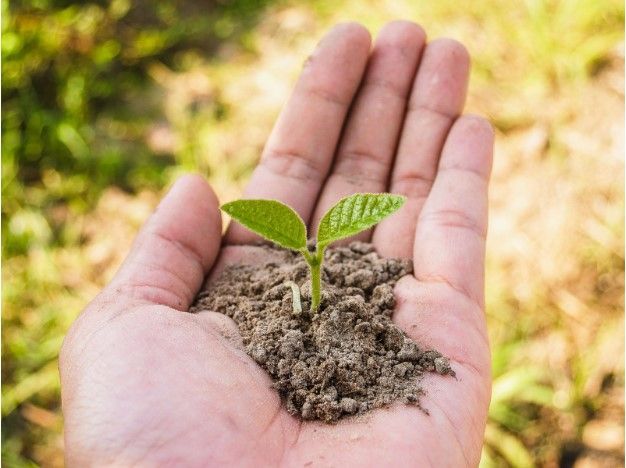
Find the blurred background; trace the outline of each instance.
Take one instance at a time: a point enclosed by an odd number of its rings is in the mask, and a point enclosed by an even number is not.
[[[324,31],[339,20],[360,20],[375,34],[388,19],[407,18],[421,23],[431,37],[446,35],[466,43],[474,60],[467,110],[489,116],[497,131],[487,270],[487,310],[493,355],[494,389],[482,460],[483,467],[623,467],[624,447],[624,4],[616,0],[491,0],[422,2],[414,0],[118,0],[104,1],[40,0],[2,1],[2,459],[6,466],[62,466],[63,449],[57,356],[65,332],[79,312],[115,272],[134,235],[168,185],[181,173],[192,169],[207,175],[223,202],[237,197],[257,160],[270,128],[304,61]]]

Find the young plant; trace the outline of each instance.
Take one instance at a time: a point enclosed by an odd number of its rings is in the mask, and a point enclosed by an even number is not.
[[[318,225],[316,244],[311,251],[307,246],[307,232],[306,225],[297,213],[288,206],[275,200],[239,200],[224,204],[221,209],[250,230],[281,246],[302,253],[309,267],[311,282],[311,310],[316,311],[320,304],[321,270],[325,248],[333,242],[356,234],[373,226],[399,209],[405,203],[405,197],[388,194],[357,193],[342,199],[327,211]],[[292,287],[295,302],[297,289]]]

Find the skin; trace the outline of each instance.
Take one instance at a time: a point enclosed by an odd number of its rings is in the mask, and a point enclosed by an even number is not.
[[[330,31],[307,61],[293,93],[276,124],[244,196],[252,198],[273,198],[293,206],[313,229],[326,208],[349,193],[390,191],[410,198],[402,210],[359,238],[373,241],[382,255],[414,258],[415,275],[403,278],[396,287],[397,303],[394,320],[414,339],[449,356],[458,378],[428,375],[424,382],[428,394],[421,400],[429,415],[415,407],[398,405],[333,425],[300,421],[286,413],[266,374],[243,351],[234,323],[210,310],[194,315],[185,312],[207,277],[233,261],[262,261],[251,242],[257,238],[239,225],[231,225],[223,239],[217,198],[201,176],[184,176],[173,187],[140,232],[129,256],[114,279],[81,314],[66,337],[60,358],[67,466],[476,466],[479,462],[491,386],[489,349],[484,314],[484,267],[488,181],[492,162],[493,130],[483,118],[462,114],[470,61],[463,45],[445,38],[426,43],[424,30],[410,22],[392,22],[382,30],[372,48],[368,31],[358,24],[341,24]]]

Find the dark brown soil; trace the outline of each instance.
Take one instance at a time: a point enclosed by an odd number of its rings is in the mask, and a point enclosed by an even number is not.
[[[371,244],[354,242],[348,247],[329,248],[326,252],[323,275],[323,291],[320,309],[316,314],[309,314],[310,294],[307,265],[298,253],[284,252],[285,263],[270,262],[263,265],[238,265],[227,268],[208,290],[199,295],[191,311],[210,310],[221,312],[232,318],[238,326],[248,354],[270,374],[290,413],[298,415],[305,419],[317,419],[329,422],[384,406],[396,401],[419,405],[419,398],[423,391],[419,381],[425,372],[454,375],[447,359],[436,351],[423,349],[404,334],[390,319],[395,303],[393,287],[401,277],[412,272],[411,261],[379,258]],[[292,290],[283,284],[291,279],[301,287],[303,313],[294,314],[292,304]]]

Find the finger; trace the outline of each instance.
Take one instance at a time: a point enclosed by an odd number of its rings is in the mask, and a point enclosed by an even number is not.
[[[494,136],[491,125],[484,119],[474,116],[463,116],[455,122],[445,143],[435,181],[418,219],[414,248],[414,269],[416,278],[421,281],[444,282],[482,306],[484,301],[484,262],[487,225],[487,205],[488,181],[492,164]]]
[[[325,184],[311,222],[311,229],[314,230],[326,211],[342,197],[358,192],[385,192],[400,130],[403,120],[408,97],[425,40],[425,32],[417,25],[407,21],[395,21],[383,28],[378,37],[370,58],[365,76],[350,113],[331,173]],[[369,237],[363,232],[362,239]]]
[[[426,349],[435,349],[455,363],[472,367],[484,378],[488,378],[490,369],[489,346],[484,310],[473,300],[459,295],[457,291],[452,290],[444,283],[431,283],[419,282],[407,275],[398,282],[395,289],[396,305],[393,316],[394,322],[412,339]]]
[[[454,120],[461,113],[465,100],[469,70],[469,56],[464,46],[456,41],[448,39],[442,39],[431,42],[426,46],[411,95],[409,107],[402,131],[390,184],[390,192],[407,196],[407,201],[399,213],[392,218],[383,221],[375,230],[373,240],[380,254],[385,256],[410,258],[412,254],[416,222],[423,204],[431,188],[437,169],[440,154],[449,130]]]
[[[443,412],[444,418],[456,431],[458,440],[466,455],[464,463],[455,466],[477,466],[491,390],[490,352],[484,313],[474,302],[453,293],[443,284],[425,284],[407,276],[401,279],[396,286],[397,301],[393,319],[422,349],[435,349],[448,358],[456,377],[431,375],[422,382],[427,395],[420,404],[436,418]]]
[[[368,31],[358,24],[351,23],[337,26],[323,39],[314,53],[307,62],[291,97],[279,118],[268,141],[260,162],[253,174],[245,193],[245,198],[262,198],[278,200],[292,206],[307,223],[332,161],[338,139],[348,110],[362,77],[366,64],[370,46],[370,37]],[[232,224],[226,236],[227,243],[234,244],[248,243],[258,237],[238,224]]]
[[[136,239],[128,257],[106,290],[120,296],[135,300],[168,306],[183,311],[188,309],[219,251],[221,234],[221,219],[216,196],[204,179],[199,176],[185,176],[178,180],[161,202]]]

